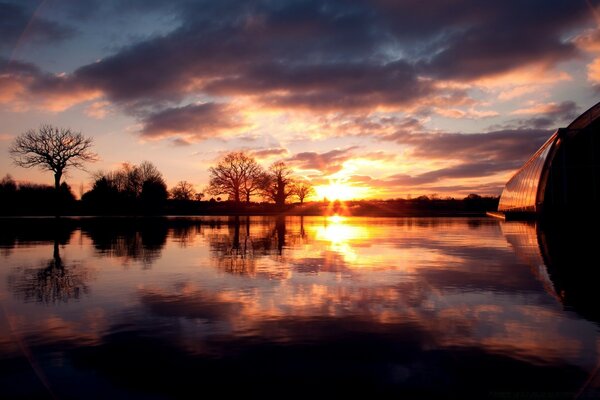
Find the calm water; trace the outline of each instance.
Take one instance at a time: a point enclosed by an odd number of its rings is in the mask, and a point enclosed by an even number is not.
[[[95,398],[201,398],[215,389],[220,397],[239,392],[247,397],[334,396],[365,392],[372,396],[415,398],[592,398],[598,395],[600,350],[594,251],[598,238],[580,238],[567,228],[547,230],[526,223],[504,223],[490,219],[384,219],[348,218],[340,221],[321,217],[239,217],[185,219],[101,220],[94,219],[68,220],[57,226],[45,220],[3,221],[0,244],[0,397]]]

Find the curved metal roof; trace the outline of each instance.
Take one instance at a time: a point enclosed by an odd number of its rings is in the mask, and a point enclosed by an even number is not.
[[[596,120],[600,118],[600,102],[593,106],[583,113],[567,126],[567,129],[582,129],[586,127],[592,123]]]
[[[515,212],[534,213],[538,211],[543,199],[544,188],[546,180],[544,178],[555,154],[557,146],[560,146],[560,130],[554,133],[507,182],[501,196],[498,211],[505,212]],[[578,131],[586,128],[596,121],[600,119],[600,102],[583,113],[567,126],[566,131]]]

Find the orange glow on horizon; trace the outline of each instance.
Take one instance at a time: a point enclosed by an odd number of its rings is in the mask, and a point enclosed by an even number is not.
[[[344,201],[363,198],[367,198],[368,189],[363,187],[357,187],[338,181],[334,181],[326,185],[318,185],[314,187],[317,198],[322,199],[326,198],[330,201],[341,200],[339,201]]]

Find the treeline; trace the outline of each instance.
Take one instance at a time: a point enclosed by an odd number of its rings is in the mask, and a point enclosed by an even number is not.
[[[30,183],[22,183],[18,184],[10,175],[7,175],[0,180],[0,212],[3,215],[54,215],[57,211],[72,210],[76,203],[75,197],[70,187],[64,181],[59,187],[58,194],[54,186]]]
[[[25,183],[18,184],[8,175],[0,181],[0,212],[4,215],[60,215],[168,215],[197,214],[216,215],[221,214],[234,215],[293,213],[307,215],[339,214],[358,215],[396,215],[469,213],[497,210],[498,197],[483,197],[472,194],[463,199],[440,199],[435,196],[380,201],[370,200],[331,203],[325,200],[305,204],[305,200],[315,193],[310,183],[294,174],[291,168],[279,160],[266,169],[260,166],[254,158],[243,152],[231,152],[223,157],[214,167],[209,168],[209,184],[203,191],[197,192],[192,184],[182,180],[169,190],[161,172],[151,162],[145,161],[138,165],[126,163],[114,171],[99,171],[94,173],[91,189],[81,195],[81,200],[76,200],[70,187],[64,181],[57,192],[54,186]]]
[[[92,189],[82,195],[81,201],[84,209],[92,214],[120,213],[129,214],[151,214],[162,213],[168,198],[167,186],[161,172],[151,162],[145,161],[138,165],[124,163],[119,170],[106,172],[100,171],[95,174]]]
[[[216,166],[209,169],[210,181],[206,193],[217,196],[224,195],[235,204],[239,205],[244,200],[248,205],[254,196],[274,203],[277,207],[282,207],[293,197],[297,197],[301,205],[314,191],[310,183],[294,175],[292,170],[282,161],[275,162],[266,170],[259,165],[254,158],[242,152],[230,152]]]

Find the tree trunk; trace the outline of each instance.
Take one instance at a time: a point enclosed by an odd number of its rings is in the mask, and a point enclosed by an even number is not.
[[[61,214],[61,203],[60,186],[60,182],[62,175],[62,171],[58,171],[54,173],[55,185],[55,191],[54,195],[55,201],[54,207],[55,211],[55,218],[59,218]]]
[[[279,207],[283,207],[285,203],[285,183],[283,183],[279,178],[277,182],[276,197],[276,205]]]
[[[55,189],[57,193],[59,192],[60,188],[60,181],[62,176],[62,172],[55,172],[54,176],[55,182]]]
[[[56,260],[60,260],[59,246],[59,242],[58,239],[54,239],[53,254],[53,258],[56,262]]]

